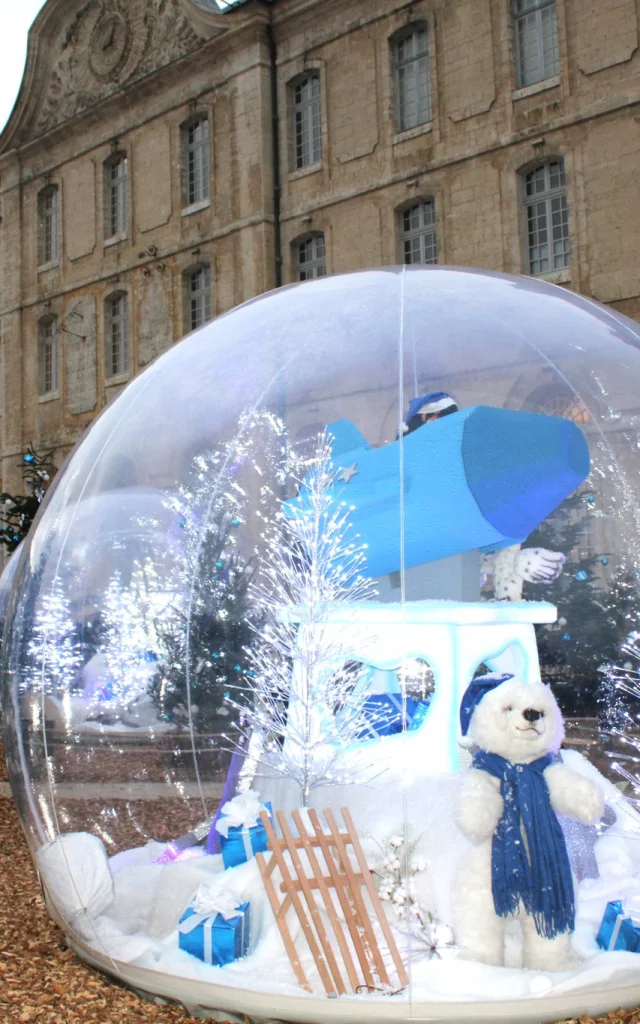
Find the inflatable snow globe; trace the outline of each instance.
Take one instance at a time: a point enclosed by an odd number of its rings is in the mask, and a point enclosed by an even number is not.
[[[640,1002],[640,816],[637,805],[639,647],[640,331],[635,321],[542,280],[464,269],[416,266],[376,269],[294,285],[262,296],[204,326],[157,360],[101,414],[57,478],[36,528],[19,555],[6,614],[2,701],[11,784],[51,914],[79,956],[149,996],[178,1001],[195,1015],[224,1014],[224,1019],[548,1021]]]

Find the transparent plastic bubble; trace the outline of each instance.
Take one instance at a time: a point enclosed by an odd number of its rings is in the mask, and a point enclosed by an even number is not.
[[[323,279],[269,293],[208,324],[157,360],[101,414],[55,481],[36,529],[17,558],[5,629],[3,707],[6,753],[19,811],[54,916],[82,956],[141,991],[177,999],[188,1007],[301,1021],[333,1017],[478,1019],[550,1020],[637,1003],[640,995],[636,960],[625,954],[640,933],[640,814],[637,807],[639,649],[640,330],[622,315],[544,281],[454,268],[385,268]]]

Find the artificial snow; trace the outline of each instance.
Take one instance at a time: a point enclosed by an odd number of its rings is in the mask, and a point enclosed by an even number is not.
[[[108,957],[183,977],[267,993],[304,997],[308,994],[298,985],[275,922],[255,859],[225,871],[220,855],[203,855],[166,864],[153,863],[166,845],[152,842],[141,848],[120,853],[108,861],[111,895],[107,906],[93,902],[94,915],[79,914],[67,873],[67,893],[62,892],[60,871],[52,893],[56,903],[85,942]],[[458,951],[430,960],[418,943],[408,937],[386,902],[402,958],[408,966],[411,988],[393,997],[415,1002],[532,999],[569,992],[584,993],[606,986],[636,984],[640,962],[636,953],[599,951],[595,939],[607,902],[640,891],[640,816],[622,794],[579,753],[563,751],[564,761],[599,784],[617,820],[599,836],[595,829],[591,840],[597,862],[607,868],[598,878],[584,878],[576,888],[577,922],[572,944],[580,963],[574,970],[559,974],[521,969],[518,922],[507,924],[507,967],[494,967],[461,958]],[[457,829],[452,818],[453,797],[460,777],[438,775],[400,792],[395,783],[366,787],[327,787],[316,801],[317,808],[349,806],[370,864],[380,863],[391,836],[407,837],[413,854],[426,862],[426,870],[415,874],[416,897],[444,923],[451,921],[450,891],[454,872],[467,842]],[[225,967],[209,966],[178,948],[178,921],[200,886],[205,884],[213,895],[231,892],[237,903],[250,901],[252,926],[249,955]],[[288,921],[304,970],[316,995],[324,991],[296,916],[289,911]],[[99,839],[75,834],[45,848],[76,850],[92,848],[91,863],[104,863],[94,848]],[[274,784],[260,791],[262,800],[275,797]],[[87,871],[75,861],[74,880]],[[617,857],[626,874],[612,870]],[[345,998],[379,999],[375,993]],[[54,876],[49,866],[45,877],[49,888]],[[281,787],[278,794],[288,803],[286,790]],[[598,856],[603,843],[607,857]],[[404,828],[405,808],[410,827]]]

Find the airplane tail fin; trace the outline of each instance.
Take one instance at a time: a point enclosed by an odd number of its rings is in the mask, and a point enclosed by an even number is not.
[[[340,458],[344,455],[352,451],[359,450],[369,450],[371,447],[365,438],[351,420],[342,419],[329,424],[326,429],[327,434],[331,440],[332,453],[335,458]]]

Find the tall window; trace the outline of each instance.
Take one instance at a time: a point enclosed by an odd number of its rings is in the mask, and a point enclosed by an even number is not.
[[[58,368],[57,321],[55,316],[49,316],[39,321],[38,328],[38,360],[39,394],[45,396],[58,391]]]
[[[208,321],[211,317],[211,293],[210,270],[209,266],[201,266],[190,272],[186,276],[188,311],[188,319],[190,330],[194,330]]]
[[[438,263],[435,211],[435,205],[433,199],[424,199],[405,209],[402,213],[402,236],[404,264],[434,264]]]
[[[570,247],[568,217],[568,205],[565,176],[564,160],[560,158],[540,165],[527,172],[524,179],[528,248],[528,272],[533,275],[539,275],[568,267],[570,260]]]
[[[105,331],[106,351],[106,377],[114,377],[127,373],[129,368],[129,333],[128,310],[128,295],[123,292],[119,292],[106,299],[106,327]]]
[[[57,261],[59,254],[59,195],[57,186],[48,186],[38,194],[38,264],[42,265]]]
[[[117,154],[105,163],[106,202],[105,219],[105,238],[111,238],[126,234],[127,228],[127,172],[128,164],[127,157],[123,154]]]
[[[395,80],[397,130],[402,131],[412,128],[430,121],[432,116],[431,107],[427,29],[421,26],[403,34],[395,39],[393,45]]]
[[[183,150],[185,189],[185,200],[187,205],[198,203],[209,199],[210,157],[209,140],[209,122],[206,116],[201,116],[188,122],[183,128]]]
[[[556,0],[512,0],[512,6],[514,26],[516,70],[516,84],[518,88],[531,85],[557,75],[560,69],[558,50],[556,8]]]
[[[304,281],[325,276],[326,272],[324,234],[317,233],[296,244],[296,278],[300,281]]]
[[[318,73],[309,73],[293,85],[293,130],[294,152],[294,168],[299,169],[319,162],[322,158],[321,109],[320,80]]]

